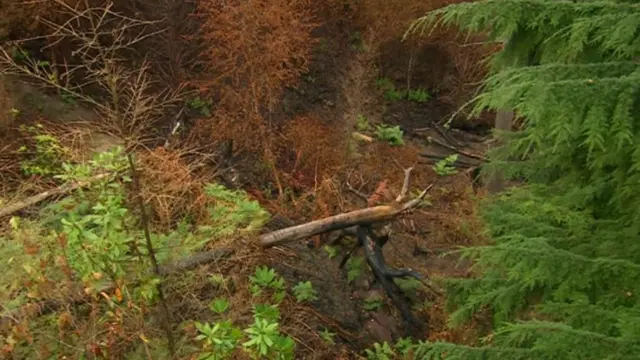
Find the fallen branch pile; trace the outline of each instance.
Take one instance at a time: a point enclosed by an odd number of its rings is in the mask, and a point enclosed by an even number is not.
[[[434,186],[433,184],[424,189],[417,198],[405,202],[409,191],[410,175],[413,168],[405,169],[405,177],[401,192],[392,204],[371,207],[329,217],[263,234],[260,238],[260,244],[265,248],[271,247],[303,239],[311,236],[340,230],[340,235],[334,242],[345,236],[355,236],[357,240],[356,246],[348,252],[341,264],[342,267],[350,255],[360,247],[364,248],[364,254],[376,280],[381,286],[394,305],[400,312],[407,331],[415,330],[421,327],[411,313],[410,307],[402,295],[402,291],[392,279],[398,277],[411,277],[419,280],[430,288],[421,275],[410,269],[392,269],[388,268],[382,252],[384,245],[388,242],[390,234],[390,221],[417,206]]]

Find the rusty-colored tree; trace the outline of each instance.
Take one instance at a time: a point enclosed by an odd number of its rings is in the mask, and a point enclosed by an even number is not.
[[[196,82],[200,89],[214,97],[217,109],[211,114],[216,127],[216,138],[236,138],[237,144],[242,145],[242,139],[237,139],[239,130],[249,137],[263,133],[260,129],[263,124],[263,115],[274,107],[285,87],[294,85],[302,73],[306,70],[313,46],[311,31],[316,27],[311,2],[307,0],[205,0],[198,3],[198,15],[202,21],[201,37],[208,46],[202,56],[203,75]],[[244,144],[257,143],[256,139],[251,139]]]

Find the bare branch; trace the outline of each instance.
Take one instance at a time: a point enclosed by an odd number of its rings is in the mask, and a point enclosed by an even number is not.
[[[413,167],[411,167],[404,170],[405,175],[403,183],[403,186],[400,193],[396,199],[396,202],[400,203],[406,199],[409,190],[410,184],[410,176],[413,169]]]
[[[95,182],[113,175],[114,174],[101,174],[84,181],[65,184],[57,188],[43,192],[23,200],[4,206],[0,211],[0,218],[14,213],[28,207],[36,204],[52,196],[64,194],[89,185]]]
[[[427,137],[428,142],[433,143],[442,147],[448,149],[457,153],[468,157],[471,158],[483,161],[487,161],[487,158],[484,156],[467,152],[450,145],[431,137]]]
[[[366,202],[368,202],[368,200],[369,196],[354,188],[353,187],[350,182],[351,174],[351,172],[349,172],[348,176],[347,174],[346,185],[347,187],[349,191],[350,191],[362,199]]]
[[[417,198],[403,204],[394,203],[393,205],[385,205],[367,208],[341,214],[278,230],[260,236],[260,243],[263,248],[267,248],[302,239],[315,235],[327,232],[351,227],[355,225],[359,225],[370,224],[390,220],[415,207],[421,202],[434,185],[433,184],[423,190]]]

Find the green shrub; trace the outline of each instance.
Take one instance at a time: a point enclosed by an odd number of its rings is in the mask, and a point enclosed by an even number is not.
[[[382,344],[378,343],[374,343],[373,349],[366,349],[365,352],[367,360],[390,360],[394,359],[396,354],[391,347],[387,342],[383,342]]]
[[[317,293],[313,287],[310,281],[300,282],[295,286],[293,287],[293,291],[295,296],[298,303],[308,301],[312,301],[317,300]]]
[[[62,171],[62,165],[69,150],[61,145],[57,138],[49,134],[45,133],[44,128],[40,123],[39,125],[26,127],[22,125],[22,129],[32,134],[32,137],[36,144],[32,147],[24,146],[20,147],[19,152],[25,154],[26,159],[21,162],[21,169],[27,175],[52,176],[58,174]]]
[[[411,90],[407,91],[407,99],[410,101],[421,103],[427,102],[431,97],[430,93],[424,89],[414,89],[416,90]]]
[[[210,117],[211,115],[212,100],[204,100],[199,97],[194,98],[187,101],[187,106],[192,109],[196,110],[203,116]]]
[[[394,146],[399,146],[405,144],[403,138],[403,132],[399,126],[395,126],[391,127],[384,124],[377,126],[376,131],[376,135],[378,139],[385,141]]]
[[[359,114],[357,118],[356,126],[357,130],[362,132],[367,131],[371,129],[371,126],[366,116]]]

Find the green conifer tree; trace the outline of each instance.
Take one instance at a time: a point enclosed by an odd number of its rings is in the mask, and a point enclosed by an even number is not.
[[[488,109],[513,109],[524,122],[523,130],[508,134],[507,144],[492,151],[488,169],[499,167],[509,176],[526,180],[526,184],[487,201],[481,208],[493,243],[489,246],[465,249],[464,254],[474,259],[479,276],[471,279],[452,279],[448,281],[448,304],[453,312],[450,319],[452,327],[464,323],[480,310],[487,309],[493,314],[494,332],[474,347],[439,342],[418,344],[416,356],[420,359],[640,359],[640,5],[638,0],[482,0],[449,6],[430,13],[413,24],[409,32],[422,32],[435,26],[454,24],[467,31],[488,33],[490,40],[505,43],[503,49],[491,59],[491,73],[475,103],[475,113]]]

